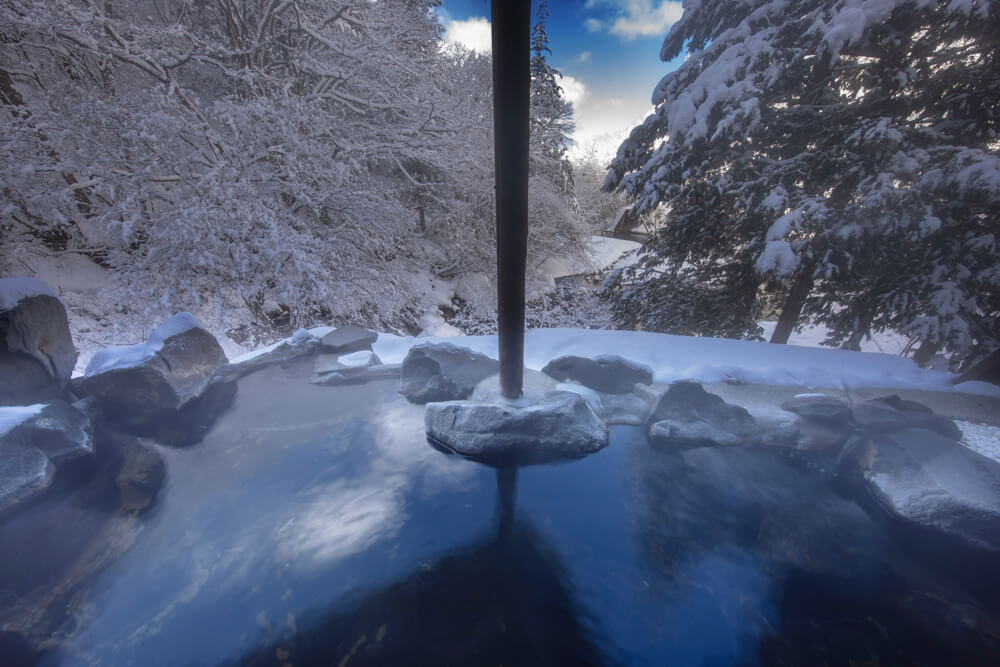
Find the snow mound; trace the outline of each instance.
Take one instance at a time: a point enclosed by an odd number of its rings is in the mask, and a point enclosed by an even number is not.
[[[46,283],[36,278],[26,277],[14,277],[10,278],[0,278],[0,312],[12,309],[22,300],[29,297],[40,295],[58,297],[54,290]]]
[[[525,340],[525,365],[537,371],[559,356],[572,355],[596,359],[604,355],[617,355],[648,366],[653,370],[653,381],[665,383],[681,379],[691,379],[706,383],[730,382],[825,388],[854,388],[868,387],[950,391],[968,390],[965,386],[953,388],[954,375],[920,367],[909,359],[892,355],[703,337],[689,337],[649,332],[565,329],[540,329],[527,332]],[[400,363],[414,343],[434,341],[381,333],[372,349],[385,364]],[[451,337],[446,341],[495,358],[497,354],[497,335]],[[1000,397],[1000,388],[980,383],[975,388],[976,392]]]
[[[193,328],[204,328],[194,316],[187,312],[181,312],[170,317],[152,332],[147,341],[132,345],[108,348],[97,351],[91,358],[86,368],[84,376],[91,376],[114,369],[134,367],[142,364],[151,359],[161,350],[166,339],[180,334]]]

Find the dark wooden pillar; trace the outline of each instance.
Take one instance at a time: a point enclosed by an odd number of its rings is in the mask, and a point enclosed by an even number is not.
[[[523,378],[526,256],[528,229],[528,169],[530,72],[529,68],[530,0],[492,0],[492,31],[497,256],[499,354],[500,386],[504,397],[515,398],[521,395]]]

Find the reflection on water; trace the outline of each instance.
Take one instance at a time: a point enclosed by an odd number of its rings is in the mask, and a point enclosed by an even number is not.
[[[391,381],[334,389],[304,383],[309,369],[271,369],[243,379],[233,407],[196,447],[164,450],[169,479],[153,513],[127,526],[133,546],[57,601],[64,621],[47,643],[43,664],[159,665],[564,664],[727,665],[736,664],[1000,664],[1000,609],[976,598],[948,572],[930,569],[919,557],[921,545],[903,541],[818,477],[792,467],[765,451],[739,448],[666,451],[649,447],[641,428],[614,427],[610,447],[587,458],[563,464],[497,470],[433,450],[423,436],[423,409],[399,398]],[[9,634],[0,634],[0,646],[28,660],[34,655]],[[978,578],[997,582],[994,567]]]

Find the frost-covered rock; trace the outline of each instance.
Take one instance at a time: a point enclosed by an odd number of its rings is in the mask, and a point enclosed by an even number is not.
[[[381,360],[371,350],[367,349],[345,354],[319,354],[314,362],[311,383],[330,386],[366,381],[377,378],[396,377],[399,373],[398,366],[388,374],[370,370],[381,365]]]
[[[713,425],[699,419],[667,419],[653,423],[650,427],[650,437],[655,441],[668,442],[688,446],[712,444],[719,445],[737,445],[745,442],[745,438]]]
[[[321,346],[319,339],[307,330],[299,329],[292,336],[264,348],[238,358],[220,367],[213,382],[220,382],[233,381],[274,364],[287,365],[296,360],[305,358],[318,352]]]
[[[140,415],[149,415],[176,410],[202,394],[219,367],[227,362],[226,356],[216,339],[189,313],[180,313],[168,319],[152,333],[147,341],[136,345],[105,349],[96,353],[87,367],[84,378],[75,384],[75,391],[82,396],[94,396],[103,403]]]
[[[0,404],[27,404],[59,395],[60,389],[70,378],[77,356],[71,339],[65,307],[48,285],[36,278],[1,278],[0,283],[0,385]]]
[[[371,345],[377,340],[378,334],[370,330],[352,325],[347,325],[338,328],[322,337],[320,341],[321,347],[327,352],[343,354],[371,349]]]
[[[784,410],[795,413],[805,419],[823,423],[832,426],[846,426],[852,417],[851,408],[844,402],[827,396],[797,396],[782,403],[781,406]]]
[[[642,383],[647,385],[652,383],[652,372],[649,368],[617,356],[599,356],[594,359],[571,355],[557,358],[551,361],[543,368],[542,372],[560,381],[574,381],[602,393],[621,394],[632,392],[637,383]]]
[[[482,354],[447,343],[425,343],[411,348],[402,363],[399,392],[412,402],[417,403],[468,399],[479,382],[498,372],[498,362]]]
[[[857,459],[865,484],[882,506],[895,517],[953,537],[979,547],[1000,551],[1000,463],[976,453],[937,433],[921,428],[910,428],[880,434],[871,438],[867,447]]]
[[[952,420],[936,414],[928,407],[919,403],[902,399],[894,395],[862,402],[854,406],[852,413],[858,427],[869,433],[874,433],[911,428],[919,428],[933,431],[954,440],[961,440],[962,432]]]
[[[0,438],[0,513],[47,488],[51,482],[54,474],[54,468],[48,457],[38,449],[24,446],[14,438]]]
[[[90,417],[65,401],[55,400],[44,406],[35,414],[16,427],[16,431],[25,446],[36,448],[41,451],[57,466],[92,454],[94,450],[94,430]]]
[[[751,440],[759,435],[759,429],[754,419],[745,408],[727,403],[720,397],[705,391],[699,383],[688,381],[679,381],[672,384],[657,400],[646,421],[651,424],[650,435],[659,440],[670,439],[672,434],[676,434],[679,441],[689,443],[710,441],[719,444],[734,444]]]
[[[425,414],[425,428],[429,437],[453,451],[476,460],[494,463],[537,463],[566,458],[576,458],[598,451],[608,443],[608,429],[586,401],[575,392],[551,391],[540,394],[530,393],[516,400],[507,400],[498,396],[491,401],[457,401],[428,404]]]

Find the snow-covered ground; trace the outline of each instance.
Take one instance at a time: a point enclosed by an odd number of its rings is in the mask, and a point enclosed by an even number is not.
[[[862,352],[873,352],[897,355],[904,350],[908,342],[908,337],[894,332],[881,332],[863,340],[860,345]],[[822,325],[805,325],[790,335],[789,344],[793,345],[811,347],[822,347],[821,343],[828,337],[828,329]],[[776,323],[771,321],[762,321],[758,323],[764,330],[763,336],[767,341],[773,333]]]
[[[647,332],[567,329],[540,329],[527,332],[525,342],[525,362],[527,367],[538,370],[554,358],[565,355],[576,355],[593,358],[602,355],[615,354],[649,366],[657,383],[686,378],[708,383],[730,382],[824,388],[849,388],[872,387],[966,392],[1000,397],[1000,387],[978,381],[952,386],[955,375],[921,368],[909,359],[892,355],[702,337],[689,337]],[[384,363],[399,363],[414,344],[426,341],[449,342],[475,350],[495,358],[497,354],[497,336],[473,336],[413,338],[381,333],[373,349]]]
[[[1000,461],[1000,427],[960,420],[955,420],[963,435],[962,444],[979,453],[989,458]]]

